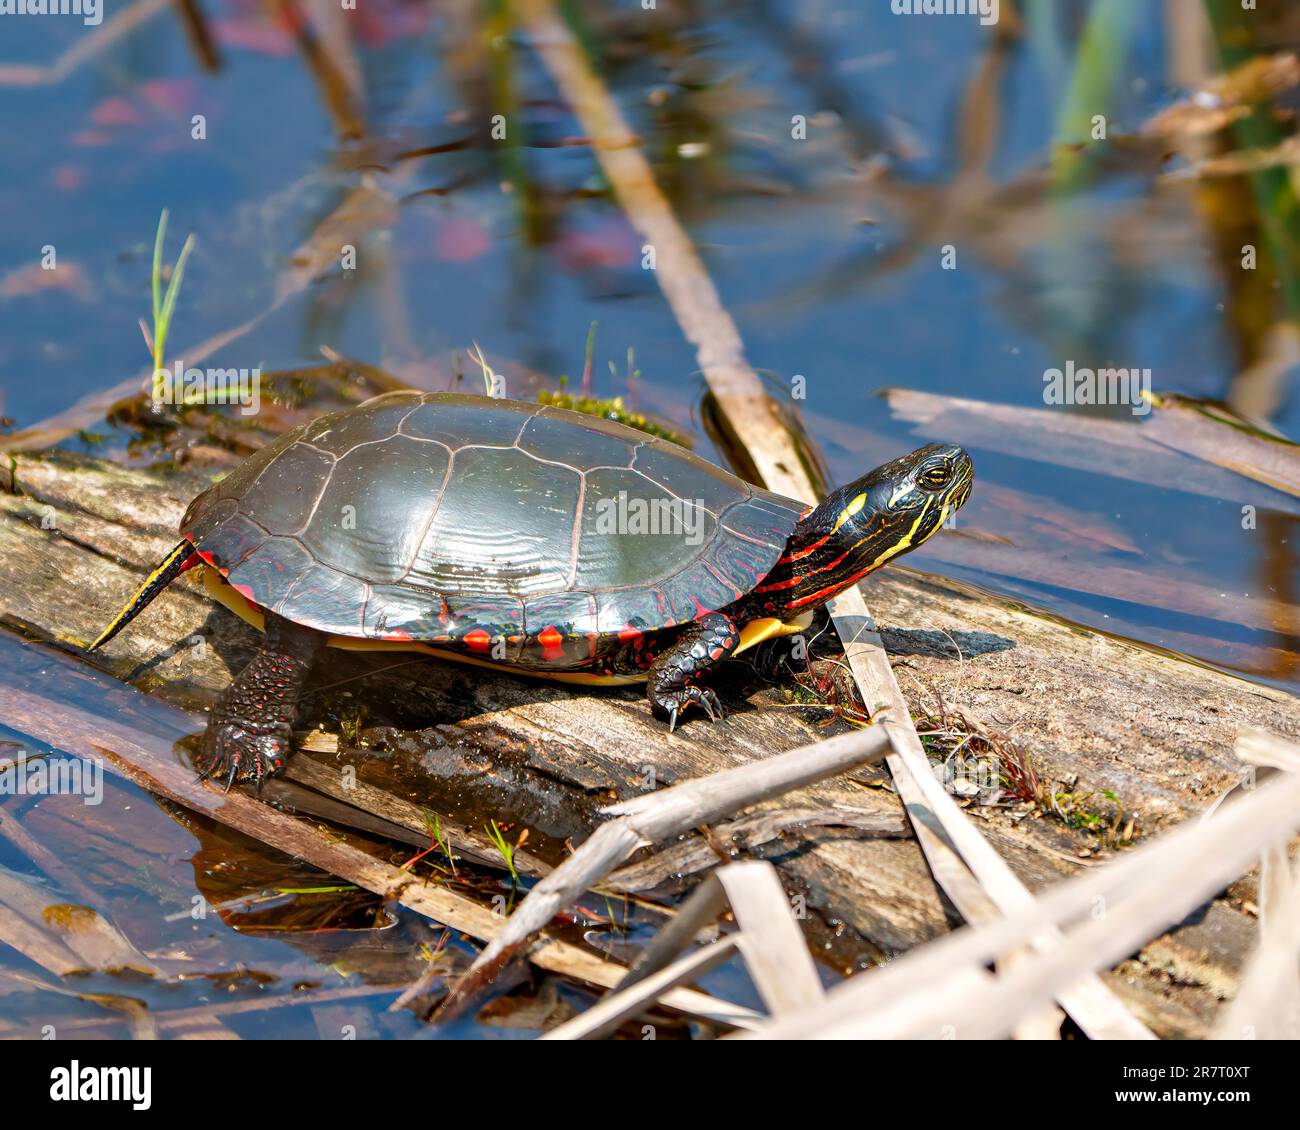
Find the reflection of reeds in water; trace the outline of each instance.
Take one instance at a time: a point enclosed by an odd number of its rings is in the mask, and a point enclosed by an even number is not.
[[[1234,300],[1231,314],[1239,335],[1238,358],[1242,374],[1268,380],[1267,370],[1254,367],[1270,354],[1274,324],[1287,320],[1293,332],[1300,327],[1300,201],[1293,169],[1285,166],[1248,171],[1246,178],[1254,208],[1247,210],[1240,182],[1222,180],[1204,185],[1207,201],[1219,203],[1205,210],[1216,227],[1238,229],[1231,234],[1239,236],[1243,214],[1252,218],[1245,240],[1219,239],[1223,277]],[[1222,0],[1207,0],[1215,46],[1222,69],[1231,72],[1249,67],[1256,50],[1253,46],[1269,34],[1265,13],[1244,11],[1240,5]],[[1264,96],[1250,113],[1231,123],[1230,132],[1238,147],[1248,150],[1267,150],[1279,146],[1288,137],[1272,113],[1271,96],[1282,91],[1258,91]],[[1281,390],[1274,386],[1260,393],[1247,387],[1234,387],[1227,399],[1266,418],[1281,401]],[[1245,245],[1257,246],[1260,251],[1257,270],[1243,270],[1242,257]],[[1282,292],[1280,309],[1274,290]]]

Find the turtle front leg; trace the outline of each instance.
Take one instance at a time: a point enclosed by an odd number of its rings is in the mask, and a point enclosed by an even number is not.
[[[668,716],[671,731],[675,729],[680,711],[693,703],[702,707],[713,721],[724,716],[715,691],[697,684],[699,677],[721,665],[735,650],[739,642],[739,630],[734,620],[723,613],[713,612],[699,617],[673,644],[657,657],[650,669],[648,684],[648,695],[654,712]]]
[[[232,683],[212,712],[195,763],[201,778],[225,779],[228,788],[235,782],[251,781],[259,786],[264,779],[281,771],[291,750],[291,732],[302,688],[326,637],[315,630],[300,626],[267,612],[263,647]]]

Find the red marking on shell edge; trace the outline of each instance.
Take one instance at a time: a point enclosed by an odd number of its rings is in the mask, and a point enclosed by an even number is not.
[[[643,633],[638,629],[630,626],[619,631],[618,636],[620,642],[630,642],[641,638]]]
[[[487,652],[491,645],[491,635],[483,629],[475,629],[465,634],[463,638],[466,645],[470,650],[477,652]]]
[[[564,636],[555,626],[548,626],[537,637],[543,649],[543,658],[547,661],[556,661],[562,659],[564,655]]]
[[[232,587],[252,603],[255,603],[254,599],[254,595],[251,587],[245,584],[231,582]]]
[[[382,638],[386,640],[396,640],[409,641],[413,639],[410,633],[404,630],[398,629],[384,634]]]

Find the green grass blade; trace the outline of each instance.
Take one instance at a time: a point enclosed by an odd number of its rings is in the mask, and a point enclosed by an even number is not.
[[[163,302],[162,311],[155,328],[155,369],[161,368],[165,354],[165,344],[184,273],[186,263],[194,244],[194,238],[191,234],[186,240],[172,274]]]
[[[168,210],[163,208],[156,232],[152,273],[152,303],[153,321],[156,332],[161,308],[161,283],[162,253],[169,216]]]

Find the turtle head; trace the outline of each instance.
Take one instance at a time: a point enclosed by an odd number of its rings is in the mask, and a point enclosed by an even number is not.
[[[862,564],[871,563],[873,568],[925,542],[969,498],[973,477],[973,463],[964,449],[954,445],[931,444],[885,464],[836,492],[841,510],[835,521],[840,527],[832,541],[855,546],[854,552]]]
[[[934,444],[905,455],[834,491],[798,524],[781,559],[753,593],[755,604],[766,614],[790,618],[825,602],[896,557],[924,543],[970,497],[974,466],[968,454],[959,446]]]

